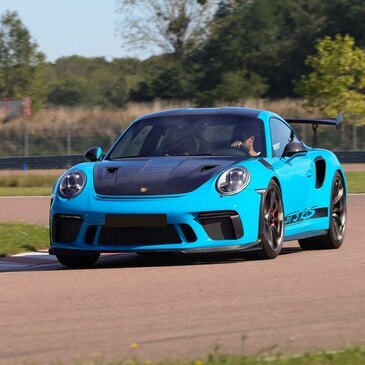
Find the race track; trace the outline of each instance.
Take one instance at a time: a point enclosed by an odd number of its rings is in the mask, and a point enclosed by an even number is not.
[[[27,257],[12,260],[28,260],[28,265],[0,274],[0,364],[43,363],[80,358],[89,358],[100,354],[111,360],[137,355],[144,359],[203,357],[217,343],[222,344],[222,350],[239,353],[243,345],[247,352],[252,353],[275,346],[282,351],[295,353],[309,350],[324,349],[328,350],[354,344],[365,344],[365,195],[349,196],[349,217],[347,235],[344,245],[339,250],[302,252],[296,242],[287,243],[283,252],[277,259],[269,261],[245,261],[239,254],[203,255],[152,258],[133,255],[105,255],[95,268],[86,270],[67,270],[47,258]],[[39,217],[49,202],[44,198],[29,198],[32,210]],[[9,204],[15,208],[18,199],[0,199],[0,212]],[[139,348],[130,348],[135,341]],[[243,344],[241,336],[247,336]]]

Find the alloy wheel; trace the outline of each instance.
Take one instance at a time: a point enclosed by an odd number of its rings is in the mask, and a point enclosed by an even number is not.
[[[274,251],[279,250],[283,242],[284,217],[283,211],[283,207],[279,192],[275,185],[271,185],[266,194],[264,205],[264,233],[268,243]]]

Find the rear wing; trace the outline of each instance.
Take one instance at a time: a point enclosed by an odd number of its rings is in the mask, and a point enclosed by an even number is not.
[[[313,135],[313,144],[312,142],[313,147],[317,147],[317,129],[319,125],[335,126],[338,130],[339,129],[343,120],[343,116],[340,112],[336,118],[314,118],[296,119],[286,118],[285,120],[290,124],[308,124],[312,125]]]

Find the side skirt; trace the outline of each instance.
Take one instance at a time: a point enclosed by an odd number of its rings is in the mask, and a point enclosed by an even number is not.
[[[286,236],[284,237],[284,241],[288,241],[302,239],[317,236],[326,235],[328,231],[329,230],[314,230],[310,231],[307,231],[302,233]]]

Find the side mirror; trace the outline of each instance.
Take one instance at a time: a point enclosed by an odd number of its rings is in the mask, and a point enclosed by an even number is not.
[[[299,142],[289,142],[285,147],[283,152],[282,157],[291,157],[296,154],[301,153],[305,153],[307,152],[307,148],[305,147],[303,143]]]
[[[90,148],[85,152],[84,157],[86,161],[94,162],[102,160],[101,159],[102,154],[102,150],[101,148],[97,146],[94,146]]]

